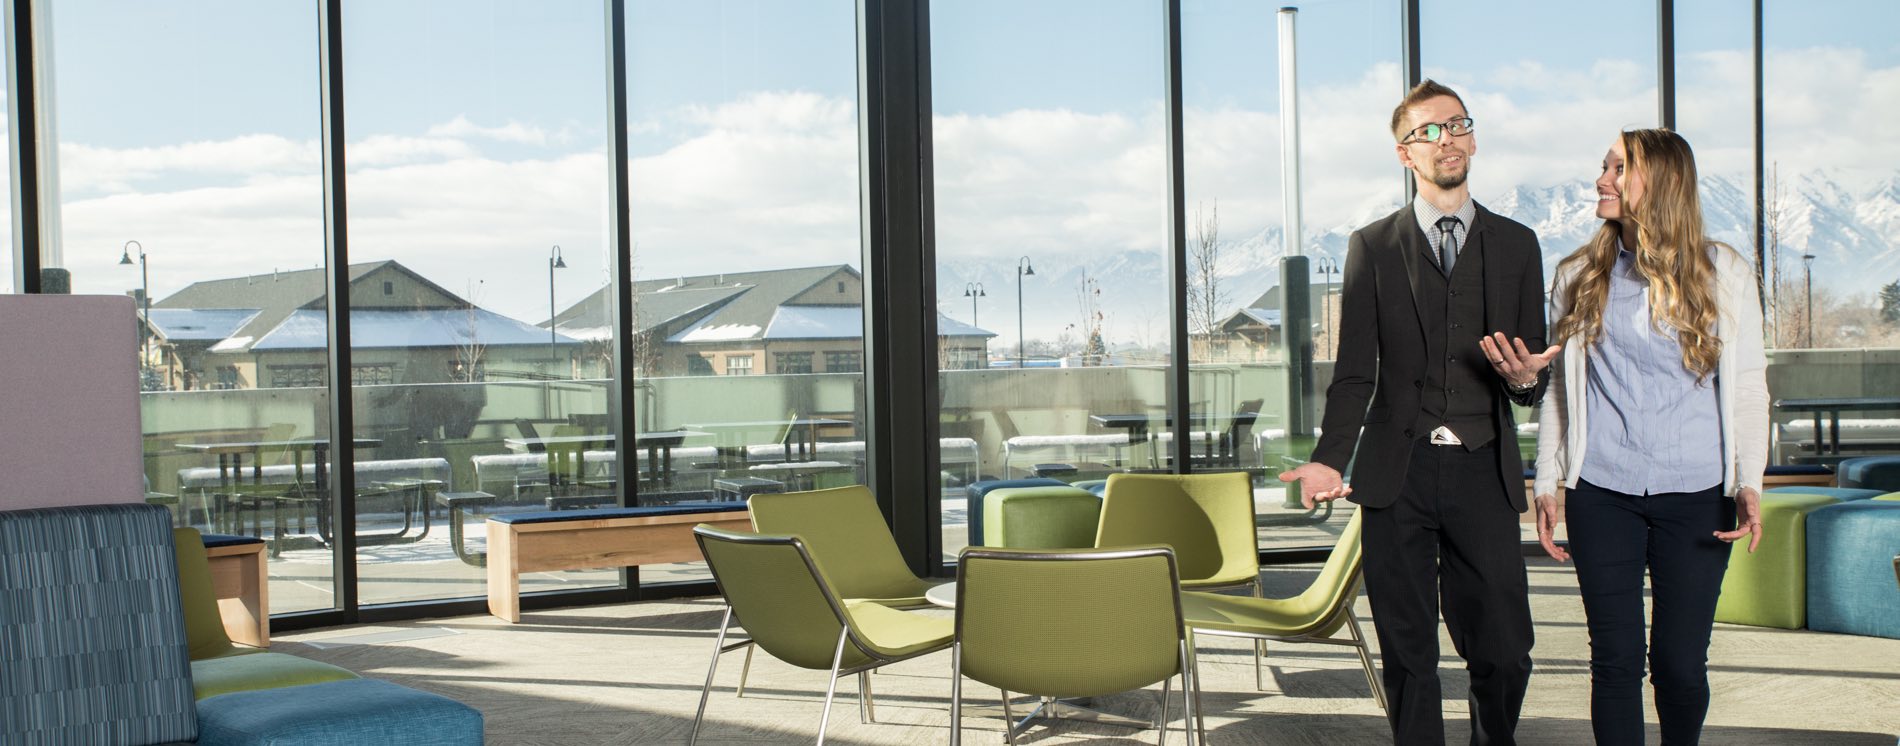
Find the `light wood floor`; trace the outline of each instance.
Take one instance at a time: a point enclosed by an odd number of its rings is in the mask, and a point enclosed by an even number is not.
[[[479,616],[316,630],[277,636],[273,649],[338,664],[352,670],[450,696],[482,710],[491,744],[632,744],[685,743],[722,608],[716,598],[528,612],[518,626]],[[1900,640],[1718,625],[1711,653],[1713,701],[1704,744],[1895,744],[1900,728]],[[1387,742],[1386,725],[1348,648],[1276,645],[1266,692],[1256,691],[1242,641],[1206,640],[1201,659],[1212,744],[1359,744]],[[1587,645],[1573,571],[1548,560],[1531,560],[1532,606],[1537,625],[1536,667],[1517,736],[1526,744],[1589,744]],[[757,655],[745,699],[733,696],[742,653],[723,659],[700,742],[711,744],[810,743],[816,733],[825,677]],[[831,718],[830,744],[948,743],[949,656],[946,652],[892,666],[873,678],[879,723],[859,723],[854,682],[842,681]],[[1048,744],[1153,741],[1156,732],[1081,724],[1032,730],[1022,742]],[[1467,741],[1465,675],[1447,640],[1441,643],[1448,741]],[[1153,714],[1159,688],[1098,699],[1100,707],[1145,717]],[[1269,595],[1289,595],[1308,581],[1315,567],[1268,569]],[[1000,720],[966,718],[964,736],[970,744],[1002,743]],[[966,681],[966,701],[995,703],[996,690]]]

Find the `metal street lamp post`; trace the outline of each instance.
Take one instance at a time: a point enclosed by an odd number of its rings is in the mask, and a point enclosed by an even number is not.
[[[964,291],[963,296],[971,299],[972,309],[972,320],[971,325],[974,327],[978,325],[978,315],[977,298],[986,297],[985,289],[982,283],[978,282],[967,282]]]
[[[149,342],[151,334],[150,320],[149,273],[147,265],[147,256],[141,244],[135,240],[128,240],[124,246],[120,265],[130,265],[134,263],[129,249],[138,247],[137,262],[141,271],[141,295],[142,313],[141,344],[141,362],[140,366],[142,374],[150,368],[150,357]]]
[[[550,366],[551,372],[557,358],[556,351],[556,344],[555,279],[554,270],[568,267],[562,258],[559,245],[553,245],[549,261],[549,301],[550,315],[549,324],[550,340],[549,344]]]
[[[1340,271],[1337,261],[1330,257],[1322,257],[1316,260],[1316,270],[1322,277],[1323,332],[1329,346],[1336,348],[1336,341],[1332,339],[1330,329],[1330,304],[1331,284],[1330,277]]]
[[[1029,256],[1020,257],[1017,269],[1018,301],[1018,351],[1017,367],[1020,371],[1025,367],[1023,309],[1023,277],[1035,275]]]
[[[1814,316],[1812,302],[1812,280],[1811,271],[1812,263],[1816,256],[1810,253],[1804,253],[1802,257],[1804,264],[1805,297],[1804,304],[1804,313],[1806,317],[1807,335],[1807,348],[1814,348]]]

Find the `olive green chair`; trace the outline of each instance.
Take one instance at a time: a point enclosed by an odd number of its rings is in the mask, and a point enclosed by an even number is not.
[[[1102,499],[1084,489],[1066,485],[993,489],[983,496],[983,545],[998,548],[1038,549],[1092,548],[1098,530]]]
[[[1355,510],[1314,581],[1297,596],[1281,599],[1251,598],[1200,592],[1182,593],[1183,612],[1192,636],[1236,637],[1254,640],[1257,647],[1269,641],[1339,645],[1354,647],[1376,702],[1385,709],[1386,698],[1369,652],[1368,642],[1353,609],[1362,581],[1361,513]],[[1348,634],[1343,638],[1334,636],[1343,628]]]
[[[871,490],[861,484],[834,488],[797,492],[752,495],[747,501],[749,514],[758,533],[796,535],[805,541],[805,546],[824,573],[837,595],[848,602],[863,601],[900,609],[931,607],[924,593],[938,584],[919,578],[907,567]],[[753,651],[748,647],[737,692],[742,698]]]
[[[1243,472],[1186,475],[1118,473],[1110,476],[1104,495],[1095,543],[1097,549],[1143,544],[1166,544],[1176,551],[1182,589],[1202,591],[1244,587],[1259,588],[1259,564],[1251,477]]]
[[[232,643],[224,628],[201,535],[195,528],[174,528],[174,544],[195,695],[199,700],[225,693],[277,688],[357,678],[357,674],[339,667],[291,655],[265,652],[260,648],[241,647]]]
[[[1244,472],[1203,474],[1116,474],[1108,478],[1095,545],[1099,548],[1145,544],[1165,544],[1175,549],[1180,569],[1181,586],[1184,590],[1203,591],[1245,588],[1260,597],[1258,546],[1251,476]],[[1264,690],[1265,643],[1258,645],[1255,663],[1256,689]]]
[[[967,548],[960,554],[953,656],[951,744],[961,744],[963,676],[1001,689],[1007,742],[1015,744],[1017,735],[1046,709],[1060,710],[1057,698],[1095,697],[1163,683],[1158,742],[1165,742],[1170,684],[1176,674],[1183,678],[1184,730],[1191,745],[1196,739],[1187,722],[1194,712],[1187,692],[1197,686],[1182,615],[1175,553],[1163,546],[1113,549],[1039,550]],[[1008,701],[1012,692],[1043,696],[1044,705],[1018,723]]]
[[[754,529],[761,534],[794,534],[799,536],[840,597],[850,601],[862,600],[898,608],[922,608],[930,605],[924,594],[937,584],[917,577],[907,566],[870,489],[861,484],[813,491],[752,495],[747,502]]]
[[[865,673],[881,666],[945,649],[953,641],[950,620],[897,610],[873,602],[841,600],[803,539],[797,536],[750,534],[723,530],[703,524],[693,529],[698,543],[727,606],[688,744],[696,743],[721,653],[742,647],[760,647],[773,656],[798,667],[830,672],[817,740],[822,745],[839,676],[858,673],[860,718],[869,723],[875,720],[870,682]],[[728,645],[725,638],[737,617],[750,640]]]

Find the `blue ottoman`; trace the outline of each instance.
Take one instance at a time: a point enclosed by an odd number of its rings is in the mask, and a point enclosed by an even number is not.
[[[445,746],[483,743],[483,717],[477,710],[445,697],[375,679],[355,679],[300,686],[230,693],[199,701],[199,746],[358,746],[362,744],[403,744],[407,746]]]
[[[986,496],[991,490],[1009,488],[1047,486],[1065,486],[1069,483],[1050,478],[1038,477],[1020,479],[977,481],[966,487],[966,505],[969,546],[985,546],[983,533],[984,523],[983,509]]]
[[[1836,470],[1837,477],[1836,484],[1841,487],[1875,489],[1883,493],[1900,491],[1900,456],[1887,455],[1851,458],[1840,462]]]
[[[1900,552],[1900,501],[1868,500],[1825,507],[1812,511],[1807,518],[1807,620],[1811,630],[1886,637],[1900,639],[1900,586],[1896,586],[1892,558]]]
[[[1765,491],[1772,493],[1792,493],[1830,496],[1842,502],[1864,500],[1888,494],[1886,490],[1860,488],[1838,487],[1804,486],[1786,486],[1771,488]]]

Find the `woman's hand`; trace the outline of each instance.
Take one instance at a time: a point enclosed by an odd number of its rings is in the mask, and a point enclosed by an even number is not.
[[[1560,562],[1567,562],[1570,556],[1566,549],[1558,546],[1554,540],[1554,527],[1562,518],[1562,506],[1552,494],[1536,495],[1535,501],[1537,532],[1540,543],[1546,552],[1551,558]]]
[[[1753,554],[1762,538],[1763,528],[1759,503],[1760,495],[1753,487],[1743,487],[1735,496],[1737,512],[1736,520],[1737,528],[1732,531],[1714,531],[1714,536],[1722,541],[1732,543],[1746,536],[1751,536],[1747,551]]]

